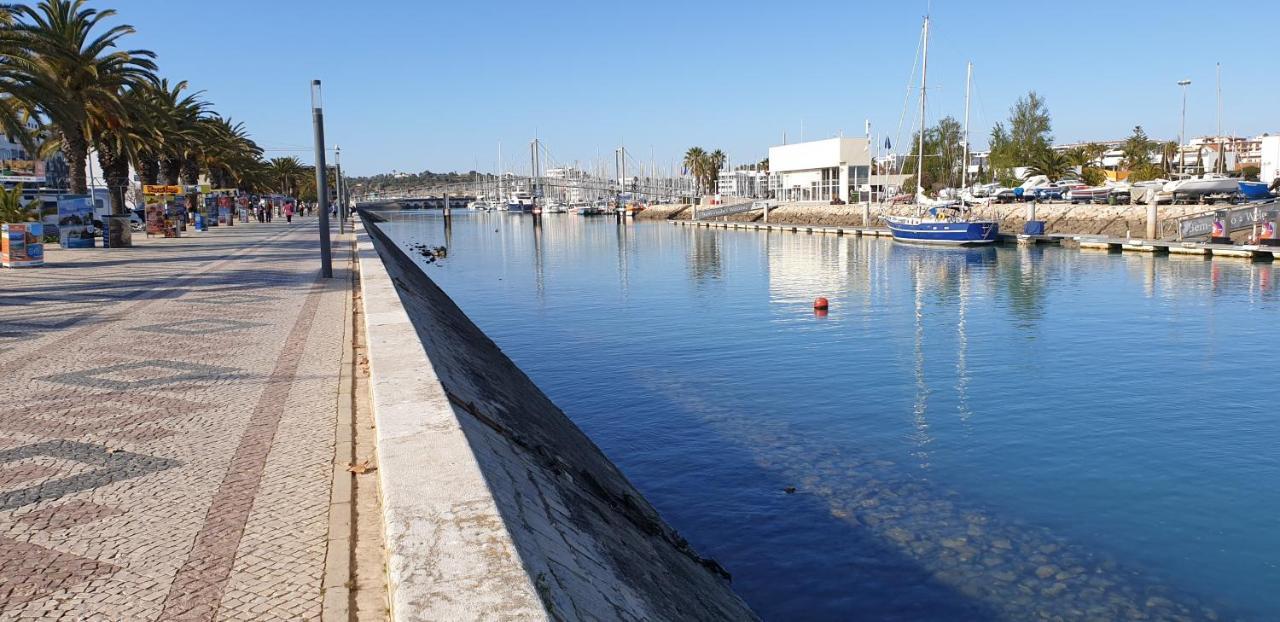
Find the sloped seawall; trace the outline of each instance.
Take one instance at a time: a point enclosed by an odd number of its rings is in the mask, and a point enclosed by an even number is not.
[[[714,561],[700,557],[660,516],[619,470],[457,306],[413,261],[366,218],[359,240],[360,265],[385,526],[392,613],[396,620],[546,619],[551,620],[752,620],[756,617],[731,589],[727,572]]]

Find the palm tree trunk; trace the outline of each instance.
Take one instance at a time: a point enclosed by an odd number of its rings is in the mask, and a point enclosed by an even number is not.
[[[179,178],[182,165],[182,160],[178,158],[165,158],[160,163],[160,174],[164,179],[166,185],[177,185],[181,182]]]
[[[86,170],[88,147],[88,143],[83,133],[78,128],[74,128],[69,131],[65,128],[60,128],[62,133],[65,152],[68,164],[70,192],[74,194],[88,194],[88,188]]]
[[[140,156],[140,167],[139,174],[143,184],[152,185],[156,185],[159,183],[160,171],[160,162],[155,156],[149,153],[145,153]]]
[[[125,202],[125,193],[129,182],[128,177],[129,160],[105,143],[99,147],[97,154],[100,166],[107,184],[110,206],[112,214],[122,214],[126,213]]]
[[[193,158],[188,158],[181,161],[181,170],[184,183],[191,187],[197,186],[199,182],[199,176],[200,170],[197,162]],[[188,210],[192,210],[203,213],[203,206],[197,204],[199,197],[198,192],[190,192],[186,194],[187,199]]]

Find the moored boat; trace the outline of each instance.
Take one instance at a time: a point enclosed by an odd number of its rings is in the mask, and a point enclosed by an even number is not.
[[[885,219],[895,240],[907,242],[948,245],[977,245],[994,243],[998,239],[999,229],[998,222],[971,220],[966,217],[963,210],[956,207],[939,207],[930,209],[929,215],[916,217],[901,217],[887,216]]]
[[[518,192],[511,195],[506,205],[507,211],[521,213],[527,213],[532,211],[534,207],[534,202],[532,197],[529,193],[523,192]]]
[[[916,202],[916,217],[885,216],[893,237],[896,241],[949,245],[973,245],[994,243],[998,236],[998,222],[971,220],[969,210],[961,205],[959,200],[939,200],[926,197],[918,179],[917,181]],[[926,15],[922,30],[923,52],[921,66],[920,111],[920,127],[925,127],[925,94],[927,90],[927,71],[929,19]],[[924,171],[924,134],[920,132],[917,171]]]
[[[1100,202],[1106,202],[1112,193],[1113,188],[1104,186],[1096,187],[1082,186],[1078,186],[1069,189],[1065,196],[1072,204]]]
[[[1250,201],[1263,200],[1271,198],[1271,194],[1268,186],[1265,182],[1238,181],[1238,187],[1239,191],[1243,198]]]

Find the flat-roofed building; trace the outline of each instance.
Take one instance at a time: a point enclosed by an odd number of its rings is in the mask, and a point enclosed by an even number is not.
[[[784,202],[805,201],[829,202],[835,196],[844,201],[857,200],[859,188],[868,185],[871,160],[867,138],[836,138],[777,146],[769,148],[769,186],[774,198]]]
[[[1259,180],[1269,184],[1280,177],[1280,136],[1265,135],[1260,137],[1259,144],[1259,161],[1260,173]]]

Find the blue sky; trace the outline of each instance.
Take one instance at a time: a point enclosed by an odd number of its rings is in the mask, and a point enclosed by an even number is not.
[[[786,134],[792,140],[861,134],[867,118],[875,131],[905,143],[915,111],[909,109],[902,139],[896,137],[926,2],[511,2],[226,0],[212,3],[165,0],[115,0],[119,20],[139,29],[130,44],[158,52],[162,73],[203,90],[219,111],[245,123],[270,155],[296,155],[310,163],[309,80],[324,81],[328,142],[342,146],[344,168],[357,175],[389,171],[493,170],[500,140],[508,170],[527,165],[528,143],[537,133],[556,163],[589,162],[625,143],[634,159],[666,166],[692,145],[724,149],[736,163],[760,158]],[[1018,96],[1033,88],[1047,98],[1057,142],[1122,138],[1138,123],[1158,138],[1176,139],[1181,101],[1176,80],[1189,77],[1188,135],[1215,131],[1214,62],[1223,63],[1223,131],[1245,134],[1280,131],[1280,48],[1267,30],[1280,21],[1280,2],[1092,1],[1065,3],[936,1],[930,51],[930,119],[963,113],[965,62],[974,62],[973,139],[978,145]]]

